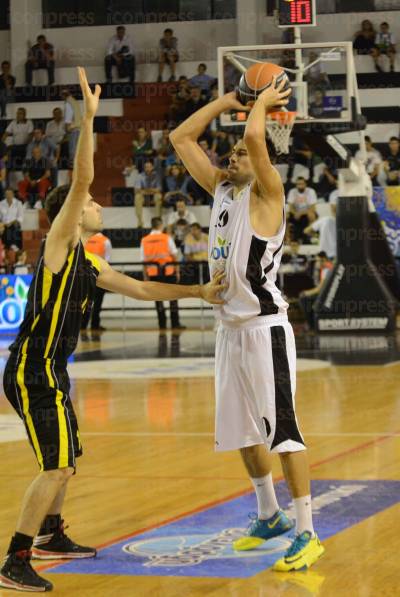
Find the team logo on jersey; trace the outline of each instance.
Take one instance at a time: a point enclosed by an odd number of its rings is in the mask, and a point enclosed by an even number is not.
[[[229,218],[229,214],[227,210],[226,209],[222,211],[219,216],[218,219],[217,227],[219,228],[223,228],[224,227],[228,224]]]
[[[211,257],[215,260],[228,259],[231,243],[225,239],[217,235],[217,246],[214,246],[211,252]]]

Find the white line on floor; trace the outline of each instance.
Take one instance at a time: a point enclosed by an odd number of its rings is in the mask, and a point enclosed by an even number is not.
[[[128,436],[135,437],[210,437],[214,435],[213,433],[205,432],[81,432],[82,435],[91,436],[130,437]],[[303,433],[307,437],[373,437],[385,435],[389,435],[395,437],[400,436],[400,433],[396,432],[385,431],[383,432],[337,432]]]

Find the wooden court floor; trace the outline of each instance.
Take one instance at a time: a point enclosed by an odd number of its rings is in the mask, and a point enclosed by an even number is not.
[[[152,529],[190,512],[203,511],[205,506],[222,503],[249,490],[250,486],[237,453],[215,454],[213,448],[213,378],[209,375],[195,376],[182,372],[163,378],[155,367],[142,375],[96,379],[96,370],[102,367],[97,361],[92,364],[92,377],[75,379],[72,391],[84,446],[84,455],[78,462],[78,474],[71,481],[64,514],[71,537],[85,544],[106,546],[146,529]],[[114,574],[112,569],[105,574],[43,572],[55,585],[55,596],[125,596],[196,597],[201,595],[239,597],[302,596],[313,595],[332,596],[392,597],[400,594],[398,555],[400,520],[400,498],[394,495],[392,505],[352,525],[325,540],[326,554],[310,572],[280,575],[268,569],[246,578]],[[308,444],[312,476],[314,480],[365,481],[400,481],[400,363],[386,366],[332,366],[303,369],[298,376],[297,407],[302,429]],[[2,465],[0,491],[0,552],[4,552],[14,525],[23,491],[37,470],[27,441],[16,440],[18,427],[8,403],[0,396],[0,457]],[[281,477],[279,462],[275,456],[274,473],[277,482]],[[235,525],[245,527],[248,521],[241,518]],[[12,593],[0,590],[1,597]]]

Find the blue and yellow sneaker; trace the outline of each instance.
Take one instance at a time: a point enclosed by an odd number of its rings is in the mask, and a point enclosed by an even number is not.
[[[325,550],[316,534],[314,536],[308,531],[304,531],[304,532],[296,536],[291,545],[286,552],[283,558],[279,559],[273,566],[273,571],[286,572],[300,570],[306,570],[322,556]]]
[[[256,516],[252,521],[248,529],[246,536],[240,538],[233,542],[233,549],[239,551],[244,551],[254,549],[263,543],[263,542],[287,532],[294,527],[293,523],[282,510],[279,509],[273,516],[265,520],[259,519]]]

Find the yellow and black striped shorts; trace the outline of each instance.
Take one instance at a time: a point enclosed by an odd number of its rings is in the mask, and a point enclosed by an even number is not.
[[[5,368],[3,382],[5,394],[10,403],[24,422],[29,439],[41,470],[52,470],[60,468],[75,467],[75,460],[82,452],[77,421],[69,395],[70,385],[68,374],[65,366],[61,366],[48,359],[35,361],[25,356],[17,357],[12,354],[9,359]]]

